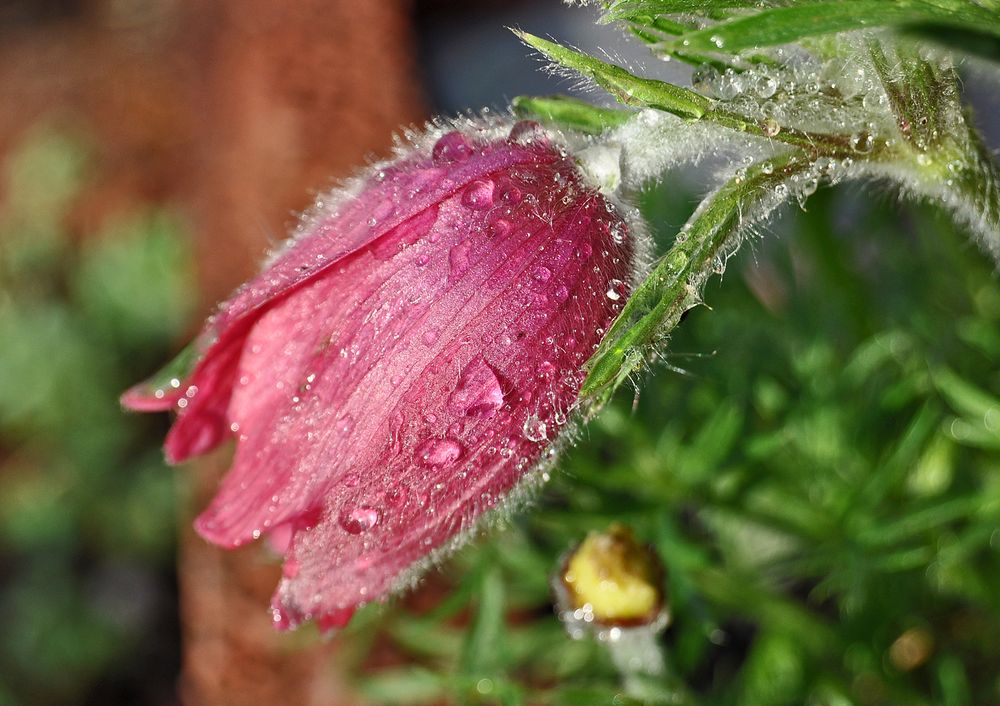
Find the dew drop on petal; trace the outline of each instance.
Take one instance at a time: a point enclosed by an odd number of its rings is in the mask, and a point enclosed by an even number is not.
[[[489,225],[488,232],[491,237],[496,237],[501,238],[506,236],[512,231],[512,226],[510,222],[501,218],[493,222]]]
[[[524,145],[535,144],[541,146],[546,146],[550,143],[548,137],[544,129],[538,122],[529,120],[522,120],[514,124],[509,134],[509,139],[513,142]]]
[[[405,488],[398,486],[394,486],[385,492],[384,499],[387,507],[391,509],[399,509],[406,503],[407,495]]]
[[[503,394],[499,380],[493,370],[481,356],[471,360],[461,372],[457,384],[448,399],[448,407],[455,413],[471,417],[487,418],[492,417],[503,404]]]
[[[454,279],[462,276],[468,270],[470,263],[470,257],[471,243],[468,241],[464,241],[451,248],[449,252],[449,279]]]
[[[432,150],[432,157],[435,163],[442,164],[449,164],[466,160],[473,154],[474,150],[473,146],[467,137],[458,131],[453,131],[442,136],[435,144]]]
[[[339,433],[344,436],[348,435],[353,428],[354,422],[353,418],[349,415],[345,415],[337,419],[336,428]]]
[[[548,268],[544,266],[538,266],[532,273],[532,277],[536,282],[543,283],[548,281],[552,276],[552,271]]]
[[[351,534],[360,534],[370,530],[378,524],[381,519],[381,513],[379,509],[366,505],[362,505],[345,509],[341,513],[338,519],[339,523],[344,530]]]
[[[503,202],[510,205],[514,205],[520,202],[523,198],[523,193],[520,188],[511,184],[507,184],[501,191],[500,197]]]
[[[428,439],[419,445],[416,450],[416,457],[419,463],[427,467],[447,467],[455,463],[460,457],[463,451],[463,447],[455,441],[450,439]]]
[[[490,179],[478,179],[471,182],[466,188],[462,196],[462,203],[467,207],[474,210],[484,210],[489,208],[493,205],[494,197],[494,182]]]
[[[609,282],[609,286],[606,292],[606,296],[613,301],[618,301],[625,294],[625,283],[618,279],[613,279]]]
[[[529,415],[524,422],[523,429],[524,436],[530,441],[535,442],[539,442],[547,439],[547,426],[545,422],[541,420],[535,415]]]

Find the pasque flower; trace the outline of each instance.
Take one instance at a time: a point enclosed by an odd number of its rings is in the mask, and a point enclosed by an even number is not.
[[[205,452],[232,436],[236,441],[233,464],[210,505],[195,521],[199,534],[220,546],[235,547],[266,534],[285,552],[283,579],[272,601],[276,625],[290,628],[309,618],[331,627],[345,623],[357,606],[409,584],[430,561],[469,534],[481,515],[540,474],[578,401],[584,365],[626,298],[635,257],[627,209],[604,195],[586,178],[568,149],[535,123],[477,122],[417,138],[391,161],[375,166],[345,190],[321,197],[287,245],[210,319],[194,345],[194,367],[162,386],[143,384],[124,393],[123,404],[138,411],[175,410],[178,416],[165,442],[166,456],[174,463]]]

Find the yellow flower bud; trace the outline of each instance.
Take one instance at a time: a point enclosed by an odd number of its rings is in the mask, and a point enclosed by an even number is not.
[[[604,532],[591,532],[566,560],[560,577],[571,610],[584,612],[592,620],[604,625],[626,627],[649,623],[660,617],[664,607],[663,577],[658,559],[650,548],[639,544],[629,528],[615,523]]]

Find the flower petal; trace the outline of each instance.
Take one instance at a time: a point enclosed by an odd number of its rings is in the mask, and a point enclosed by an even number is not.
[[[153,388],[148,382],[133,388],[121,397],[124,406],[139,411],[165,410],[184,399],[178,422],[172,431],[166,447],[168,460],[173,464],[207,451],[225,439],[229,432],[223,413],[232,389],[232,357],[259,316],[301,286],[337,266],[343,258],[381,240],[392,240],[392,235],[400,233],[399,227],[488,172],[540,160],[540,155],[523,146],[505,143],[490,145],[464,156],[462,163],[449,163],[445,169],[433,156],[420,155],[384,168],[357,193],[332,194],[327,205],[318,206],[303,222],[295,237],[263,272],[240,288],[207,324],[194,345],[202,357],[190,377],[179,380],[181,391],[171,388]],[[185,400],[182,391],[193,387],[199,393]]]
[[[515,185],[523,199],[512,207],[501,204],[480,211],[467,192],[446,200],[428,239],[392,261],[405,263],[392,280],[358,305],[344,356],[327,356],[312,386],[317,406],[292,412],[280,438],[273,435],[266,444],[290,481],[280,499],[322,504],[316,526],[296,532],[289,557],[297,572],[283,581],[275,600],[281,625],[293,625],[308,617],[333,616],[333,623],[347,618],[356,604],[384,595],[408,569],[473,525],[479,516],[505,496],[540,459],[568,417],[583,379],[582,366],[620,306],[632,253],[628,245],[613,241],[611,227],[624,225],[606,210],[604,200],[583,190],[569,165],[537,165],[520,173],[523,180],[497,187],[498,193]],[[402,292],[412,303],[395,311],[392,305]],[[358,281],[358,271],[341,273],[345,281]],[[346,432],[339,419],[353,420]],[[323,419],[324,410],[337,415],[335,419]],[[569,209],[561,200],[572,193]],[[490,178],[502,183],[504,172]],[[301,437],[313,433],[313,444]],[[429,252],[437,255],[420,265]]]

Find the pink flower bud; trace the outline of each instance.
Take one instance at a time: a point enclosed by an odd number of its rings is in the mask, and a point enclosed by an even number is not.
[[[190,374],[163,387],[137,386],[123,395],[123,404],[139,411],[175,409],[178,415],[164,446],[173,463],[209,450],[230,436],[237,438],[234,462],[211,505],[195,520],[200,535],[222,546],[235,547],[266,534],[285,551],[284,576],[272,602],[277,626],[290,627],[313,617],[326,627],[344,625],[357,606],[411,583],[420,569],[467,535],[481,516],[538,473],[576,405],[585,363],[625,301],[635,257],[623,212],[586,181],[574,161],[536,124],[472,124],[375,167],[347,193],[322,197],[292,239],[259,276],[242,287],[207,324],[194,347],[200,357]]]

